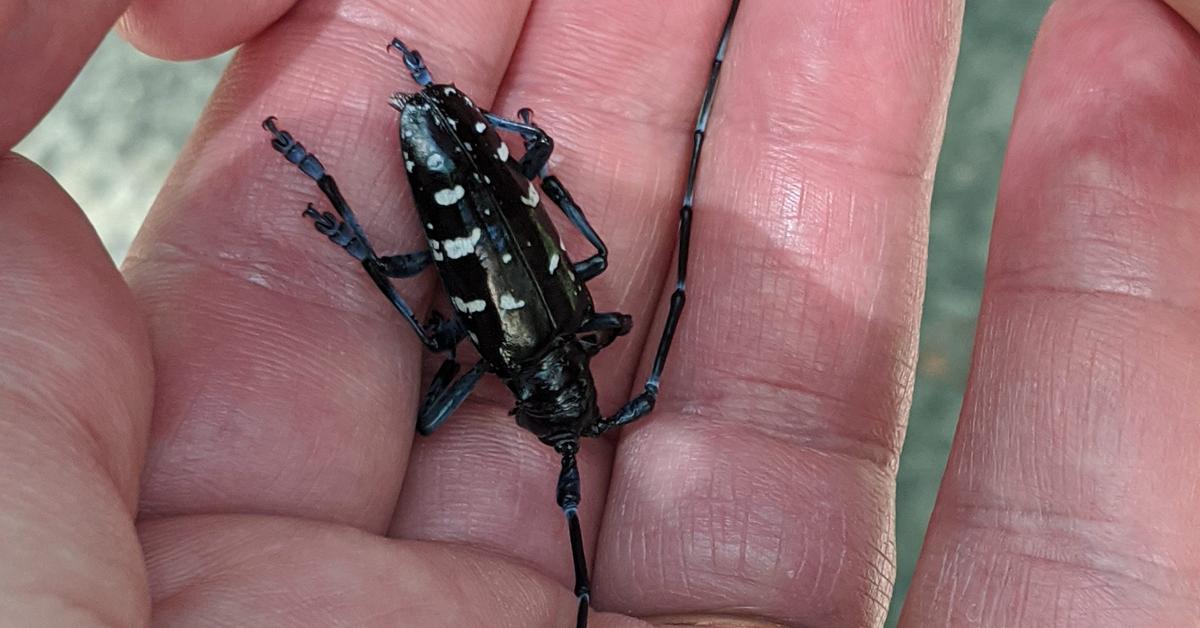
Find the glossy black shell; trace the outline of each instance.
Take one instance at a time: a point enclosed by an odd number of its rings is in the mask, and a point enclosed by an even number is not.
[[[519,172],[506,144],[471,100],[452,85],[431,85],[400,100],[400,134],[402,153],[418,212],[438,271],[451,303],[483,358],[501,376],[511,376],[536,363],[565,335],[573,333],[592,310],[590,294],[572,273],[572,264],[543,205],[537,187]]]

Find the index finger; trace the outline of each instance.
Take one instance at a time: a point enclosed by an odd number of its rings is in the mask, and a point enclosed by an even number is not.
[[[743,3],[727,56],[697,185],[687,289],[688,301],[664,377],[657,412],[622,433],[597,550],[596,605],[690,624],[707,615],[755,616],[788,625],[862,627],[882,624],[894,578],[893,501],[898,449],[910,398],[923,280],[927,214],[957,45],[962,3],[957,0],[781,0]],[[670,275],[663,291],[669,296],[676,278]],[[662,330],[662,304],[653,329]],[[654,356],[652,342],[642,372]]]

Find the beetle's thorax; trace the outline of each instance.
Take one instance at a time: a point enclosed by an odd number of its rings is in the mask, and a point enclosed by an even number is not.
[[[547,444],[553,445],[561,440],[577,439],[581,432],[595,423],[599,418],[595,387],[589,364],[590,358],[574,336],[561,339],[540,359],[508,379],[506,383],[518,400],[514,412],[518,424],[532,432]]]

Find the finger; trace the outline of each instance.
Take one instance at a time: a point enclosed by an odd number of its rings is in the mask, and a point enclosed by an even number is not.
[[[342,187],[382,255],[415,250],[417,226],[403,197],[403,166],[398,160],[395,118],[386,101],[391,92],[411,84],[400,60],[384,51],[393,34],[418,43],[429,58],[446,60],[438,68],[481,99],[490,98],[521,26],[524,5],[455,0],[420,11],[398,11],[368,0],[318,1],[305,2],[239,53],[138,237],[126,263],[128,277],[151,320],[159,374],[155,427],[148,457],[143,503],[146,516],[217,512],[284,513],[383,530],[395,505],[410,443],[420,363],[416,340],[353,260],[299,215],[309,201],[328,209],[313,183],[271,149],[259,122],[270,113],[319,155]],[[431,273],[402,283],[400,289],[420,312],[432,287]],[[451,38],[442,26],[451,20],[457,25]]]
[[[1200,0],[1166,0],[1167,4],[1171,6],[1178,12],[1195,28],[1200,29]]]
[[[725,0],[686,5],[618,0],[582,4],[568,0],[540,2],[530,17],[497,103],[497,111],[510,114],[525,106],[536,110],[536,121],[557,138],[552,167],[610,246],[609,270],[588,285],[598,309],[630,312],[639,322],[633,333],[605,350],[593,364],[602,408],[610,411],[624,403],[648,325],[671,250],[696,113],[720,27],[729,5]],[[566,529],[555,501],[556,478],[560,467],[558,456],[516,425],[507,414],[514,404],[512,393],[498,387],[482,390],[433,437],[417,442],[392,533],[408,538],[457,541],[490,549],[543,569],[568,584],[573,579]],[[581,460],[583,488],[582,522],[590,539],[599,525],[612,449],[609,440],[586,443]],[[591,253],[577,230],[561,221],[560,229],[576,261]]]
[[[147,625],[149,617],[144,570],[132,522],[152,396],[152,378],[148,340],[131,295],[82,212],[45,172],[11,153],[0,159],[0,223],[4,224],[5,244],[0,250],[0,419],[0,579],[5,621],[24,626]]]
[[[297,0],[223,0],[199,3],[185,0],[133,0],[129,8],[121,17],[118,26],[123,37],[145,53],[161,58],[175,60],[198,59],[219,54],[249,40],[279,18],[295,4]]]
[[[129,0],[105,0],[83,3],[41,3],[33,10],[27,2],[4,0],[0,3],[0,32],[5,34],[0,41],[0,81],[8,95],[0,103],[0,154],[6,154],[42,117],[65,90],[127,4]]]
[[[622,433],[597,553],[596,604],[642,616],[751,616],[789,626],[881,626],[893,583],[894,480],[900,438],[911,394],[923,276],[928,206],[957,43],[962,3],[947,1],[798,2],[743,2],[729,50],[699,175],[688,278],[688,300],[654,414]]]
[[[971,382],[951,457],[903,618],[905,625],[1177,626],[1191,624],[1200,613],[1200,504],[1194,499],[1200,486],[1195,360],[1200,350],[1200,284],[1195,280],[1200,266],[1200,119],[1195,104],[1200,94],[1200,37],[1164,6],[1151,0],[1062,0],[1051,9],[1036,45],[1016,116],[997,211]]]
[[[173,626],[206,625],[251,625],[261,627],[389,626],[523,628],[559,628],[574,624],[575,597],[535,571],[477,553],[438,544],[388,540],[340,526],[280,518],[248,516],[208,516],[162,520],[141,525],[151,579],[156,624]],[[646,625],[624,617],[596,615],[590,625],[600,628],[633,628]]]

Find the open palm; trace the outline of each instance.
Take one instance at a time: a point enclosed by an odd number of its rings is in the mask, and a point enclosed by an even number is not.
[[[402,172],[389,94],[412,88],[405,70],[384,48],[394,35],[420,48],[434,73],[498,113],[531,107],[558,142],[552,165],[612,248],[610,271],[591,285],[599,308],[633,313],[637,326],[595,362],[602,408],[611,411],[639,387],[661,318],[693,120],[727,2],[287,0],[201,3],[136,1],[123,26],[139,46],[166,57],[196,56],[244,42],[118,274],[76,206],[44,173],[13,155],[1,159],[0,323],[0,624],[30,626],[208,626],[572,626],[575,606],[564,528],[553,496],[558,458],[505,416],[513,401],[492,379],[430,439],[414,439],[412,422],[422,391],[423,349],[353,262],[298,216],[317,190],[272,152],[258,122],[278,114],[337,178],[382,254],[416,250],[421,240]],[[930,194],[957,46],[962,0],[746,0],[735,29],[698,184],[689,301],[656,413],[613,438],[586,442],[582,456],[584,526],[594,573],[595,625],[880,626],[892,588],[894,479],[913,380]],[[910,626],[1180,626],[1200,614],[1196,386],[1200,171],[1200,36],[1158,0],[1059,0],[1046,21],[1018,113],[998,213],[973,378],[958,439],[903,622]],[[7,149],[42,115],[128,1],[110,0],[0,14],[4,84],[0,140]],[[400,287],[419,311],[438,303],[436,278],[429,272]]]

